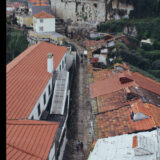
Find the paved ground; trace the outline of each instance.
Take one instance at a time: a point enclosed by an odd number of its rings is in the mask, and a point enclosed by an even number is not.
[[[89,152],[90,147],[92,143],[91,128],[90,120],[91,118],[91,107],[89,102],[89,98],[88,77],[88,72],[87,59],[85,59],[82,64],[81,62],[78,67],[77,70],[76,76],[74,79],[73,88],[71,97],[72,97],[70,108],[70,112],[68,124],[68,132],[67,136],[68,140],[65,151],[63,160],[83,160],[87,159]],[[84,143],[83,151],[78,150],[80,151],[77,152],[76,148],[76,144],[78,139]]]

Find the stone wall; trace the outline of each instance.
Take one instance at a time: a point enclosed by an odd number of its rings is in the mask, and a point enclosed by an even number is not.
[[[101,22],[105,21],[105,4],[103,1],[103,0],[96,2],[98,1],[87,0],[89,1],[84,0],[80,1],[68,0],[51,0],[51,6],[52,12],[58,16],[59,18],[63,18],[66,22],[69,17],[74,22],[92,22],[94,21]]]
[[[120,2],[120,0],[50,0],[51,2],[51,9],[54,14],[60,18],[63,18],[66,22],[68,18],[69,19],[70,19],[74,22],[80,22],[80,23],[84,22],[88,22],[92,23],[97,22],[103,22],[107,20],[114,19],[119,19],[123,17],[128,17],[129,14],[132,9],[133,11],[133,5]]]

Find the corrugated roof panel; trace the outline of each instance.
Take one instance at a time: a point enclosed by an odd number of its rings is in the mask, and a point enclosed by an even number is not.
[[[158,134],[157,136],[156,130],[149,132],[142,132],[135,134],[124,135],[113,137],[98,139],[93,150],[90,154],[88,160],[134,160],[147,160],[156,159],[156,155],[160,152],[158,148],[159,148],[160,144],[157,139]],[[148,155],[136,156],[135,155],[134,148],[132,148],[132,141],[134,136],[140,137],[138,136],[144,136],[146,140],[150,139],[149,140],[151,139],[153,143],[152,146],[153,150],[153,154]],[[148,147],[147,149],[149,149]]]

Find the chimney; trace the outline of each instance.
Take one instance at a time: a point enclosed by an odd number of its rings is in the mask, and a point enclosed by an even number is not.
[[[52,73],[54,70],[53,58],[53,54],[52,53],[48,53],[47,60],[47,72]]]

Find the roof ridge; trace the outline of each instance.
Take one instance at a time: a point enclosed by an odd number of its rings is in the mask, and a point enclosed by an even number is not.
[[[7,140],[7,143],[6,144],[12,147],[25,153],[35,157],[38,158],[43,159],[43,158],[33,154],[25,151],[22,149],[18,147],[15,147],[17,146],[10,144]]]
[[[14,59],[12,59],[14,60],[10,62],[6,67],[6,73],[9,73],[13,68],[19,64],[19,62],[20,62],[27,56],[35,49],[38,47],[41,42],[36,44],[35,44],[31,46],[26,49],[19,55]],[[30,49],[31,49],[29,52],[25,52]],[[17,58],[20,56],[20,59]],[[24,53],[24,57],[23,55]],[[32,47],[34,48],[31,48]]]

